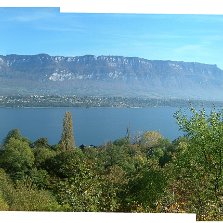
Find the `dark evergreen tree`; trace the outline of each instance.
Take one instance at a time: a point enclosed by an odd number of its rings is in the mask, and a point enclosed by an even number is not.
[[[50,148],[50,146],[48,142],[48,139],[46,138],[41,138],[37,139],[34,143],[32,143],[31,147],[36,148]]]
[[[73,130],[72,117],[71,113],[70,112],[66,112],[65,115],[63,122],[63,129],[62,133],[61,142],[62,150],[70,150],[74,148],[75,148],[75,143]]]

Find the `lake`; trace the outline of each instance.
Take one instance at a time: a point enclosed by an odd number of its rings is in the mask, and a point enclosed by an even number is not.
[[[104,108],[98,107],[100,108],[0,108],[0,140],[2,141],[7,134],[11,129],[18,128],[24,136],[33,141],[41,137],[47,137],[50,144],[55,144],[59,142],[61,136],[63,119],[66,111],[70,111],[72,114],[75,139],[78,146],[82,144],[89,145],[91,144],[96,145],[100,145],[112,140],[113,140],[126,136],[126,128],[130,129],[131,136],[135,136],[144,132],[145,131],[155,130],[160,132],[163,136],[172,140],[176,138],[180,135],[176,121],[173,117],[174,112],[178,110],[178,108],[170,107],[135,108]]]

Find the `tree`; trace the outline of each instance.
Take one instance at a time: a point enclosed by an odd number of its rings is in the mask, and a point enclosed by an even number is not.
[[[84,157],[85,159],[83,152],[80,150],[73,150],[71,151],[63,151],[54,156],[47,160],[46,170],[52,175],[56,176],[63,179],[64,178],[68,178],[73,177],[73,176],[82,172],[82,168],[84,167]]]
[[[57,181],[53,186],[53,190],[56,196],[59,203],[69,207],[69,211],[98,211],[100,207],[100,203],[101,195],[102,191],[100,183],[100,175],[95,170],[98,164],[95,160],[86,158],[81,150],[74,150],[68,151],[61,152],[50,160],[49,161],[49,171],[53,177],[54,176]]]
[[[27,142],[16,138],[11,137],[9,140],[4,146],[4,149],[1,156],[0,161],[0,165],[12,176],[16,177],[20,175],[24,175],[24,174],[28,173],[33,166],[34,164],[34,155],[32,150]]]
[[[9,131],[3,142],[4,145],[8,143],[11,138],[17,139],[23,141],[24,141],[30,144],[30,141],[26,138],[22,136],[19,130],[20,129],[11,129],[13,130]]]
[[[48,142],[48,139],[46,138],[41,138],[37,139],[33,144],[32,142],[32,147],[35,148],[50,148],[50,146]]]
[[[10,195],[14,189],[12,181],[10,178],[3,169],[0,168],[0,211],[5,211],[9,209],[9,205],[11,201],[11,197]]]
[[[7,211],[9,208],[8,204],[6,202],[3,197],[1,193],[0,194],[0,211]]]
[[[180,112],[176,113],[175,116],[181,129],[186,133],[185,137],[188,141],[180,141],[178,148],[172,167],[172,174],[176,178],[171,182],[172,188],[173,199],[187,212],[196,212],[199,220],[222,220],[223,192],[223,113],[212,110],[208,116],[204,109],[197,111],[193,108],[191,108],[192,115],[189,118]]]
[[[10,196],[9,210],[12,211],[63,211],[63,207],[62,206],[58,204],[55,197],[47,190],[39,190],[34,186],[32,181],[28,178],[16,182],[14,189],[11,193]]]
[[[33,150],[35,158],[35,166],[38,168],[45,168],[46,164],[47,166],[47,161],[51,158],[56,155],[56,151],[53,150],[46,147],[36,147],[38,148],[34,148]]]
[[[63,129],[62,133],[61,142],[62,150],[70,150],[74,148],[75,148],[75,143],[73,131],[72,116],[70,112],[66,112],[65,115],[63,122]]]
[[[159,132],[153,131],[148,131],[144,133],[140,141],[140,145],[141,145],[145,147],[150,148],[156,147],[161,141],[162,139],[163,141],[163,137]]]
[[[150,168],[145,166],[145,168],[132,175],[122,194],[123,198],[122,203],[123,203],[124,211],[128,211],[133,212],[137,211],[144,212],[153,212],[157,208],[157,204],[163,195],[163,193],[166,187],[167,181],[165,174],[165,172],[160,168],[154,165],[155,166],[150,166]]]

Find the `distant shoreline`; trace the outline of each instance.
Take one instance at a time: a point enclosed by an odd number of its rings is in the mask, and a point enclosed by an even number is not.
[[[117,97],[95,96],[57,96],[47,95],[45,96],[41,95],[37,95],[23,96],[19,95],[17,96],[0,96],[0,108],[87,108],[96,108],[100,107],[105,108],[105,107],[122,108],[131,108],[164,107],[192,107],[190,106],[198,107],[223,107],[223,101],[200,100],[196,99],[184,99],[162,98],[135,98]]]

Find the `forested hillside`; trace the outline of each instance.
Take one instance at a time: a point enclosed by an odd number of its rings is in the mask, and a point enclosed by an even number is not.
[[[134,212],[197,213],[197,220],[223,220],[223,116],[221,112],[213,111],[207,115],[204,110],[196,111],[192,107],[190,118],[178,111],[175,116],[181,130],[185,131],[185,136],[170,142],[159,133],[154,131],[144,133],[138,137],[132,138],[128,130],[125,137],[98,147],[90,146],[84,146],[76,147],[72,124],[72,118],[69,112],[65,114],[60,142],[55,145],[49,145],[47,138],[41,138],[33,142],[21,135],[18,129],[11,130],[2,143],[0,153],[0,210],[15,211],[70,211],[81,212],[85,211],[92,212]]]

